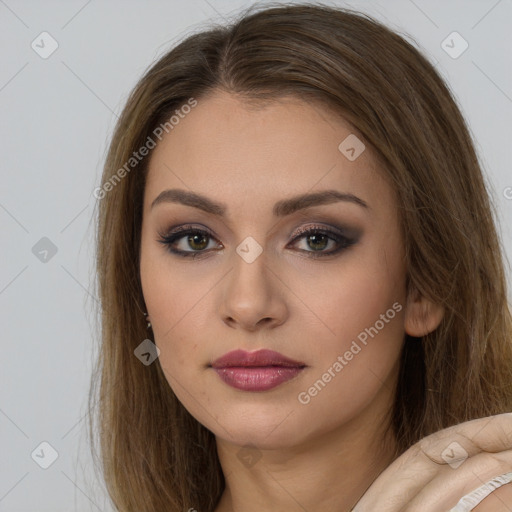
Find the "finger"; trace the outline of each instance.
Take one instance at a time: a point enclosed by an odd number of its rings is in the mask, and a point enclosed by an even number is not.
[[[352,512],[366,512],[378,506],[379,512],[396,512],[417,496],[434,478],[444,468],[457,469],[466,459],[474,457],[484,450],[490,452],[500,452],[512,449],[512,412],[474,420],[447,428],[426,437],[411,447],[391,464],[376,480],[357,504]]]
[[[470,421],[450,427],[425,438],[419,442],[420,449],[434,462],[438,464],[447,463],[445,449],[453,442],[463,447],[469,458],[483,451],[490,453],[502,452],[512,448],[512,412],[497,415]],[[457,446],[452,446],[456,452]]]
[[[497,477],[512,471],[512,450],[498,453],[488,453],[482,452],[464,461],[461,466],[453,469],[445,465],[428,484],[416,494],[402,510],[409,512],[434,512],[451,510],[459,501],[463,497],[469,494],[478,488]]]

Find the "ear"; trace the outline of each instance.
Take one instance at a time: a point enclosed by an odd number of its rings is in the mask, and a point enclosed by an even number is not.
[[[405,312],[404,323],[405,332],[412,337],[421,337],[435,330],[439,325],[444,315],[444,307],[434,303],[422,296],[416,289],[412,289],[409,293],[407,299],[407,304]]]

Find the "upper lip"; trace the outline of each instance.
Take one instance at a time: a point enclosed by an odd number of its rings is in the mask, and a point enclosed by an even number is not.
[[[230,351],[214,361],[211,365],[214,368],[239,367],[260,367],[275,366],[298,367],[305,367],[304,363],[293,360],[275,351],[264,349],[263,349],[252,352],[248,352],[244,350],[238,350]]]

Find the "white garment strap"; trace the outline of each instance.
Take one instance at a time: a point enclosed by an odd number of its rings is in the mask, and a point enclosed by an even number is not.
[[[485,498],[495,490],[505,484],[512,483],[512,472],[509,472],[493,479],[462,498],[449,512],[470,512]]]

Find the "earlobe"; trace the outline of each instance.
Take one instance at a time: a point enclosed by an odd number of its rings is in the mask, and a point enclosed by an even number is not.
[[[424,297],[416,290],[412,290],[408,295],[404,322],[405,332],[412,337],[421,337],[434,331],[440,324],[444,315],[444,307],[434,303]]]

